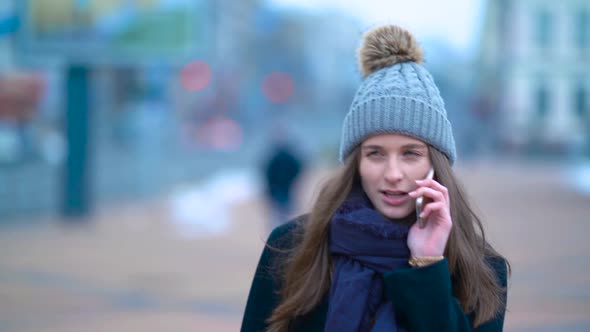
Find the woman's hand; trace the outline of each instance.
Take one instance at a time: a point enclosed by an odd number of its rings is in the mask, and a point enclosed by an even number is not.
[[[408,194],[414,199],[422,196],[428,202],[423,209],[421,215],[416,217],[424,219],[424,226],[420,227],[419,222],[414,223],[409,232],[407,243],[413,257],[435,256],[443,256],[452,226],[452,222],[450,212],[450,202],[447,188],[434,180],[430,179],[416,181],[418,188]]]

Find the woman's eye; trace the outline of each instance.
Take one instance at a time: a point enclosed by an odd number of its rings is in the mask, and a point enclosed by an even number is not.
[[[367,156],[377,156],[381,155],[381,152],[377,151],[371,151],[367,153]]]
[[[404,155],[407,156],[421,156],[421,154],[420,153],[416,151],[410,151],[412,150],[404,152]]]

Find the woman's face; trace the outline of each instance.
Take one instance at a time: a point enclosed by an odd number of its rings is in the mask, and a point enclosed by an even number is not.
[[[417,139],[399,134],[382,134],[366,139],[361,145],[359,171],[363,189],[376,209],[385,216],[391,219],[404,218],[415,210],[415,201],[407,194],[417,188],[416,180],[425,178],[431,166],[427,144]]]

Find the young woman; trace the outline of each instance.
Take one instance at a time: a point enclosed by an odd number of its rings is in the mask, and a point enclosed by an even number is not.
[[[310,213],[277,228],[270,235],[256,271],[242,323],[242,331],[337,331],[502,331],[506,305],[507,261],[486,242],[482,223],[472,210],[452,168],[456,156],[455,143],[442,98],[431,76],[421,64],[422,52],[411,34],[396,26],[382,26],[367,33],[359,53],[360,65],[364,79],[344,120],[340,151],[343,167],[323,187]],[[416,213],[416,199],[424,198],[423,209]],[[426,179],[430,170],[434,170],[434,178]]]

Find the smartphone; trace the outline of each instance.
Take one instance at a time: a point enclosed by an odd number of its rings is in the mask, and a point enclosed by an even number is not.
[[[419,225],[421,228],[425,226],[425,220],[419,217],[421,213],[425,204],[424,203],[424,198],[425,197],[421,196],[416,199],[416,217],[417,215]],[[425,179],[433,179],[434,175],[434,170],[435,169],[431,168],[428,173]]]

